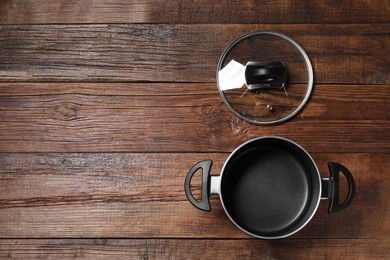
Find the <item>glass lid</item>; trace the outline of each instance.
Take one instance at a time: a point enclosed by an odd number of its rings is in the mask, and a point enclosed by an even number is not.
[[[256,31],[243,35],[232,42],[222,54],[217,67],[217,82],[219,91],[224,102],[232,112],[242,119],[255,124],[276,124],[288,120],[300,111],[309,98],[313,85],[313,71],[311,63],[305,51],[297,43],[287,36],[281,33],[266,31]]]

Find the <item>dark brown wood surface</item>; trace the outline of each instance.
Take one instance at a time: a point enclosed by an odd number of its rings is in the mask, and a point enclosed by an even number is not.
[[[225,25],[211,24],[114,24],[62,25],[4,25],[0,33],[1,82],[37,81],[42,82],[52,81],[71,82],[182,82],[182,84],[189,82],[215,82],[215,73],[219,57],[230,42],[242,34],[256,30],[266,30],[279,31],[293,37],[309,54],[314,66],[316,83],[339,84],[383,84],[390,83],[388,48],[389,44],[390,24],[383,24],[278,24],[231,24]]]
[[[0,259],[9,259],[237,259],[384,259],[390,256],[390,37],[390,5],[388,1],[300,1],[182,1],[10,1],[0,1]],[[243,233],[230,222],[217,197],[211,199],[212,212],[203,212],[196,209],[187,201],[183,188],[184,178],[194,163],[204,159],[213,159],[212,174],[218,175],[225,161],[234,148],[251,138],[268,135],[284,136],[300,144],[313,156],[323,177],[328,176],[327,163],[333,161],[343,163],[353,173],[356,183],[356,198],[344,212],[327,214],[328,201],[323,200],[312,221],[303,229],[289,238],[273,241],[255,239]],[[244,122],[231,113],[220,98],[215,81],[215,73],[218,60],[225,47],[236,37],[253,30],[275,30],[289,35],[306,50],[313,64],[315,80],[312,96],[302,112],[287,122],[273,126],[258,126]],[[194,180],[193,192],[200,194],[199,180]]]
[[[94,23],[211,23],[219,24],[224,23],[358,23],[376,23],[389,22],[390,5],[388,1],[378,0],[367,1],[363,0],[333,1],[318,0],[306,1],[297,0],[285,1],[281,0],[269,1],[243,1],[239,0],[223,1],[215,1],[201,0],[197,1],[187,0],[158,1],[148,0],[130,0],[126,1],[114,0],[85,0],[81,1],[71,0],[46,1],[42,0],[26,0],[21,3],[16,3],[10,0],[1,1],[0,22],[4,24],[17,24]]]

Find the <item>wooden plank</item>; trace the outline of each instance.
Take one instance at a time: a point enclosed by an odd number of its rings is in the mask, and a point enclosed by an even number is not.
[[[122,239],[84,239],[80,240],[68,239],[43,240],[28,239],[24,240],[0,240],[0,257],[16,259],[94,259],[209,259],[308,259],[334,259],[342,257],[344,259],[386,259],[390,253],[389,246],[390,241],[376,239],[372,240],[358,239],[335,240],[331,239],[324,240],[318,239],[307,240],[297,239],[291,239],[276,241],[248,240],[211,240],[149,239],[130,240]]]
[[[108,1],[98,0],[68,1],[62,0],[51,2],[40,0],[29,0],[21,2],[2,1],[0,5],[0,24],[33,24],[84,23],[358,23],[389,22],[390,4],[386,1],[376,0],[366,1],[362,0],[348,1],[331,1],[315,0],[310,2],[301,0],[283,1],[279,0],[270,2],[242,1],[237,0],[225,2],[217,1],[194,1],[186,0],[166,1],[138,0],[122,1],[112,0]]]
[[[313,63],[316,83],[361,84],[390,84],[390,61],[388,57],[390,42],[390,24],[338,25],[255,25],[186,25],[96,24],[94,25],[18,25],[2,26],[0,32],[0,82],[21,81],[46,81],[125,82],[215,82],[215,72],[218,59],[228,44],[237,37],[250,31],[259,30],[271,30],[283,32],[296,40],[308,53]]]
[[[212,212],[203,212],[190,205],[184,193],[183,183],[188,170],[197,162],[206,159],[212,159],[214,162],[211,174],[218,175],[229,154],[181,153],[131,153],[96,153],[14,154],[2,153],[0,159],[0,238],[186,238],[245,238],[249,237],[231,223],[225,213],[218,198],[211,198]],[[332,160],[343,164],[352,172],[356,183],[356,198],[346,211],[328,215],[327,210],[328,202],[323,199],[315,216],[306,227],[292,237],[301,238],[390,238],[390,206],[389,193],[390,181],[388,174],[390,154],[332,154],[316,153],[312,155],[324,177],[328,176],[327,163]],[[193,189],[194,193],[199,192],[200,185],[196,180]]]
[[[298,116],[286,123],[270,127],[259,126],[247,123],[239,119],[224,105],[214,84],[104,84],[24,83],[17,84],[3,83],[0,87],[0,151],[5,152],[120,152],[124,151],[165,152],[230,152],[241,143],[257,136],[274,135],[284,136],[298,142],[312,152],[361,152],[380,153],[389,151],[389,114],[382,112],[390,109],[388,98],[390,89],[388,85],[316,85],[311,100]]]

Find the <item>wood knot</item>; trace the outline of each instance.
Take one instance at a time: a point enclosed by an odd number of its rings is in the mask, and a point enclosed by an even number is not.
[[[233,133],[237,136],[242,136],[249,137],[250,135],[247,123],[237,117],[236,117],[229,121],[229,123]]]
[[[71,103],[63,103],[63,104],[53,107],[50,113],[50,118],[57,120],[64,121],[69,121],[74,120],[78,118],[78,110],[79,112],[81,106],[79,104]]]

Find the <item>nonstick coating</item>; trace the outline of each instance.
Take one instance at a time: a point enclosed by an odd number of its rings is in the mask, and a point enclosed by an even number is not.
[[[221,183],[221,200],[228,215],[235,224],[245,231],[259,237],[281,237],[289,235],[297,231],[308,222],[316,210],[320,199],[321,187],[319,174],[314,162],[311,158],[301,147],[285,139],[273,138],[265,138],[255,140],[244,145],[233,153],[224,168]]]

